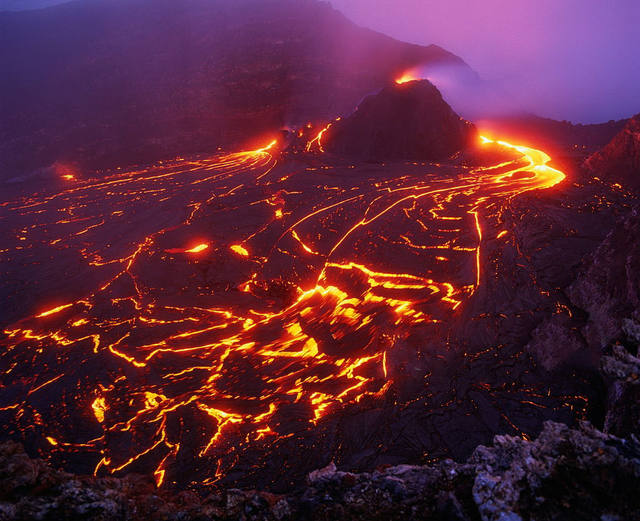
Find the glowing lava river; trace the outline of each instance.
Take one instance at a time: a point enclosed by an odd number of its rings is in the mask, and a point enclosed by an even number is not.
[[[62,463],[102,475],[136,472],[154,474],[156,483],[211,484],[238,470],[243,452],[263,450],[317,428],[342,407],[371,403],[390,392],[399,373],[393,349],[416,331],[442,331],[478,291],[491,267],[483,255],[486,241],[508,241],[510,232],[501,226],[500,214],[513,198],[525,192],[550,188],[564,180],[564,174],[548,166],[550,158],[539,150],[483,139],[504,160],[497,165],[478,167],[408,164],[356,166],[313,152],[290,155],[278,152],[276,143],[262,149],[199,160],[178,160],[135,171],[113,173],[101,179],[82,180],[67,174],[62,189],[2,203],[0,216],[10,232],[2,244],[2,263],[32,267],[32,280],[14,295],[32,292],[31,315],[4,325],[0,387],[0,416],[3,436],[17,439]]]

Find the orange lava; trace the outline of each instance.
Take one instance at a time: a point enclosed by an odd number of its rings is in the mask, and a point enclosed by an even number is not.
[[[203,251],[209,248],[209,244],[205,243],[203,243],[186,250],[186,253],[198,253]]]
[[[332,125],[330,122],[329,124],[319,131],[317,135],[311,140],[307,143],[306,148],[306,152],[311,152],[315,146],[320,153],[324,153],[324,149],[322,145],[322,138]],[[338,117],[336,121],[340,121],[341,118]]]
[[[51,450],[89,453],[94,459],[96,473],[118,473],[151,469],[158,486],[168,481],[177,458],[205,459],[198,482],[213,483],[233,467],[241,450],[296,434],[283,426],[283,416],[298,415],[300,425],[315,425],[336,408],[384,394],[395,378],[390,358],[395,343],[413,329],[447,321],[483,283],[483,241],[508,232],[485,228],[499,204],[526,191],[549,188],[563,181],[565,174],[548,166],[550,157],[539,150],[484,138],[483,143],[518,153],[519,158],[495,166],[463,170],[455,177],[408,176],[355,179],[334,187],[332,178],[313,172],[277,172],[276,141],[261,149],[194,161],[179,160],[152,168],[118,174],[99,180],[81,182],[62,192],[14,202],[9,210],[42,222],[46,246],[56,251],[74,250],[99,282],[82,299],[27,317],[6,329],[2,355],[5,372],[0,385],[10,385],[19,367],[38,368],[18,381],[27,391],[17,400],[0,404],[0,410],[12,412],[17,429],[39,432]],[[206,222],[218,249],[205,256],[166,255],[166,245],[183,244],[181,233],[197,222]],[[65,384],[64,405],[49,408],[33,398]],[[182,211],[167,211],[161,224],[150,222],[142,203],[153,209],[175,200]],[[141,235],[122,239],[120,254],[103,232],[127,228]],[[69,424],[78,421],[88,422],[94,435],[68,435]],[[208,242],[174,252],[198,253],[211,248]],[[321,139],[328,126],[311,141],[322,151]],[[66,411],[74,406],[87,414],[76,416]],[[300,178],[314,185],[305,193]],[[458,273],[448,266],[468,266]]]
[[[412,69],[407,71],[402,74],[402,76],[398,77],[395,81],[396,84],[400,85],[413,81],[419,80],[421,79],[420,75],[416,71]]]
[[[237,254],[246,257],[250,256],[249,255],[249,253],[247,249],[241,245],[232,245],[231,244],[230,249]]]
[[[37,315],[35,316],[38,318],[46,317],[60,312],[74,305],[71,303],[69,304],[62,305],[48,310]]]

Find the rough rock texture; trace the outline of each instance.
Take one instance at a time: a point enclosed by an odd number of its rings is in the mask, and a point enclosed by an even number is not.
[[[496,436],[493,448],[479,447],[469,461],[477,466],[473,492],[483,520],[556,519],[597,519],[608,515],[612,519],[638,519],[640,503],[632,491],[640,469],[636,455],[639,448],[636,442],[622,440],[603,434],[586,424],[580,426],[580,430],[573,430],[564,425],[549,422],[537,440],[533,443],[507,436]]]
[[[532,334],[532,339],[527,346],[527,350],[534,355],[539,362],[548,372],[561,367],[571,360],[572,356],[581,351],[585,351],[587,347],[578,330],[573,325],[570,318],[566,313],[554,315],[534,330]]]
[[[370,161],[415,160],[434,160],[446,158],[467,147],[472,143],[476,134],[475,127],[457,115],[444,100],[436,87],[425,80],[387,87],[377,94],[367,97],[352,115],[333,124],[323,136],[324,149],[359,159]]]
[[[631,189],[640,189],[640,113],[629,120],[625,128],[616,135],[611,142],[602,149],[589,157],[585,162],[585,167],[595,175],[604,179],[618,182]]]
[[[623,322],[624,341],[627,347],[618,343],[612,346],[608,353],[601,359],[601,370],[608,383],[607,409],[604,424],[604,431],[620,436],[640,435],[640,359],[637,355],[640,345],[640,323],[626,318]]]
[[[279,520],[294,519],[317,520],[445,520],[471,521],[570,520],[640,520],[640,445],[634,440],[629,441],[599,432],[587,423],[574,430],[562,424],[547,422],[537,440],[531,441],[509,436],[496,436],[492,447],[478,447],[467,463],[459,464],[449,460],[426,466],[404,465],[379,469],[370,473],[354,474],[340,471],[332,464],[309,475],[307,488],[285,496],[233,489],[219,491],[204,498],[188,491],[171,496],[169,492],[158,492],[145,478],[99,479],[74,476],[53,470],[44,462],[28,458],[18,444],[10,443],[0,444],[0,520],[154,520]]]
[[[567,294],[571,308],[565,306],[568,313],[556,314],[538,326],[534,331],[527,348],[548,372],[576,365],[576,360],[589,361],[589,365],[599,369],[605,389],[603,400],[603,427],[605,432],[621,437],[640,436],[640,361],[638,354],[640,343],[640,213],[636,207],[614,228],[596,250],[587,258],[579,275],[568,289]]]
[[[638,315],[640,308],[640,210],[637,208],[616,227],[611,232],[586,263],[586,267],[569,289],[569,295],[573,304],[588,314],[588,320],[583,330],[584,337],[589,344],[604,348],[622,334],[622,319]]]
[[[527,349],[547,371],[556,370],[567,364],[575,364],[579,359],[581,364],[597,369],[602,355],[613,342],[622,341],[640,333],[635,330],[633,324],[640,319],[640,210],[636,208],[627,213],[592,254],[586,257],[576,278],[566,290],[567,303],[562,312],[553,315],[539,325],[532,333]]]

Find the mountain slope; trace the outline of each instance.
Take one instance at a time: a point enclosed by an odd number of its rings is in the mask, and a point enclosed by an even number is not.
[[[366,29],[359,28],[325,2],[297,0],[80,0],[42,10],[0,13],[0,43],[2,47],[0,89],[3,100],[0,109],[0,167],[5,177],[59,161],[79,161],[85,166],[98,167],[208,150],[296,124],[351,110],[366,95],[380,88],[393,76],[416,63],[463,63],[461,59],[435,46],[424,47],[403,43]]]
[[[369,161],[404,160],[425,160],[444,159],[469,146],[476,137],[475,127],[456,114],[444,100],[435,86],[425,79],[387,87],[377,94],[369,96],[359,105],[357,110],[347,118],[334,123],[326,132],[323,141],[327,150]]]
[[[586,168],[596,175],[604,179],[622,183],[626,188],[640,190],[640,113],[629,120],[625,127],[602,149],[589,157],[585,163]]]

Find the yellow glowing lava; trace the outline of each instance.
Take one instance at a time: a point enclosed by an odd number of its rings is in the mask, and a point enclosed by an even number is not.
[[[332,176],[308,176],[322,179],[305,186],[295,172],[283,169],[268,177],[279,161],[269,152],[277,142],[260,149],[199,160],[181,160],[156,168],[124,173],[87,184],[75,184],[51,196],[16,203],[16,212],[33,212],[34,221],[50,215],[45,245],[53,250],[67,246],[84,260],[97,281],[84,298],[23,319],[7,329],[1,354],[4,368],[28,366],[28,394],[43,393],[37,400],[20,399],[2,409],[15,412],[15,427],[31,434],[35,429],[59,451],[93,453],[96,473],[149,469],[159,484],[177,479],[174,463],[178,458],[211,458],[194,481],[213,483],[236,464],[239,452],[255,444],[267,444],[291,435],[281,422],[293,405],[303,411],[294,428],[312,427],[337,408],[384,394],[399,375],[394,347],[417,328],[439,327],[454,316],[491,274],[492,264],[484,258],[484,242],[507,235],[499,213],[509,199],[524,192],[553,186],[564,179],[563,173],[548,166],[551,157],[535,149],[481,137],[482,143],[514,151],[518,156],[492,167],[464,168],[459,176],[431,179],[422,171],[406,176],[394,170],[376,180],[356,176],[341,186]],[[179,257],[185,253],[199,253],[212,247],[204,242],[185,250],[185,235],[202,223],[202,214],[220,224],[215,231],[234,254],[252,259],[238,261],[217,280],[214,271]],[[115,254],[110,240],[147,200],[150,206],[174,199],[180,211],[174,222],[146,226]],[[63,382],[68,394],[61,416],[42,396]],[[103,434],[78,440],[80,429],[65,430],[68,422],[87,420]],[[311,140],[308,151],[322,151],[322,136],[328,125]],[[74,307],[54,320],[35,320]],[[151,262],[163,265],[158,277],[149,268]],[[160,244],[175,244],[176,249],[162,250]],[[405,74],[398,84],[417,78]],[[100,201],[109,200],[100,214]]]
[[[74,305],[71,303],[59,306],[36,315],[37,318],[46,317],[57,313]]]
[[[202,243],[190,249],[184,251],[187,253],[198,253],[203,251],[209,248],[209,244],[205,243]]]
[[[104,397],[97,397],[92,404],[92,408],[95,416],[99,423],[103,423],[105,418],[106,407],[106,403]]]
[[[241,245],[234,245],[230,246],[230,249],[237,254],[243,256],[248,257],[249,253],[247,249]]]
[[[272,140],[268,145],[262,148],[257,149],[251,152],[253,154],[260,154],[265,153],[272,149],[277,143],[277,140]]]
[[[409,82],[414,81],[421,79],[417,71],[413,70],[410,70],[405,72],[404,71],[403,75],[396,79],[395,82],[396,84],[401,85]]]

